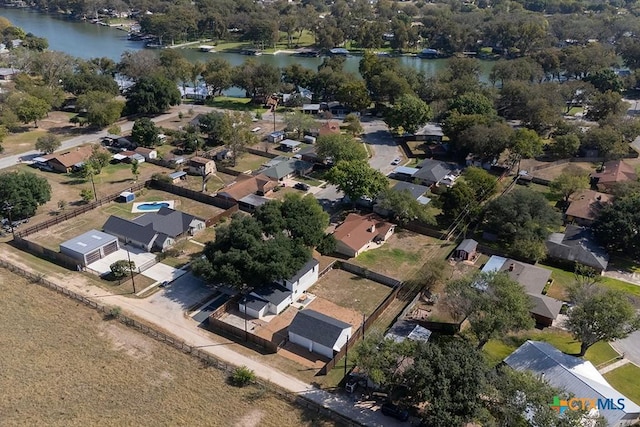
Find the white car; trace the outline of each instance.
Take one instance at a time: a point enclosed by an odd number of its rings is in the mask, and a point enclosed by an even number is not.
[[[401,163],[402,159],[400,158],[396,158],[390,163],[393,165],[399,165]]]

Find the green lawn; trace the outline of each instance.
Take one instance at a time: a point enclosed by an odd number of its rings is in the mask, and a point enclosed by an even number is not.
[[[603,375],[611,385],[616,389],[634,402],[640,405],[640,382],[638,382],[638,378],[640,378],[640,368],[630,363],[629,363]]]
[[[218,96],[220,97],[216,97],[212,100],[207,101],[207,105],[210,106],[222,109],[229,110],[241,111],[253,113],[252,115],[253,117],[258,110],[261,114],[265,114],[268,110],[258,105],[251,103],[251,98],[241,98],[222,96]]]
[[[566,290],[575,280],[575,276],[573,272],[571,272],[539,263],[539,266],[552,270],[553,283],[546,294],[557,299],[566,300]],[[601,280],[600,285],[608,289],[612,289],[620,291],[636,297],[640,297],[640,286],[607,277],[602,277]]]
[[[302,176],[294,178],[297,181],[307,183],[308,185],[315,186],[319,186],[323,183],[320,181],[312,178],[304,177],[300,177]]]
[[[384,247],[365,252],[358,256],[358,261],[364,264],[372,266],[379,265],[386,265],[390,263],[395,265],[399,265],[405,262],[417,262],[421,259],[420,254],[408,252],[398,248],[387,248]]]
[[[268,158],[260,156],[250,153],[244,153],[238,158],[236,166],[232,166],[231,168],[237,171],[243,172],[251,170],[251,171],[259,169],[263,164],[268,162],[270,160]]]
[[[500,362],[527,340],[543,341],[549,343],[563,352],[569,354],[577,354],[580,349],[580,343],[572,338],[568,332],[552,329],[546,329],[542,330],[532,330],[522,333],[508,336],[501,339],[491,340],[484,346],[483,350],[489,364],[494,365]],[[585,356],[585,359],[592,362],[596,367],[610,361],[619,355],[607,342],[600,342],[590,347]]]

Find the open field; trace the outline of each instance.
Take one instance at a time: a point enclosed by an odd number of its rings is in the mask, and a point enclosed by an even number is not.
[[[36,129],[32,123],[22,126],[19,132],[11,133],[4,139],[2,145],[4,149],[2,155],[13,155],[28,151],[34,150],[37,138],[45,135],[48,133],[54,134],[62,140],[87,132],[91,132],[90,129],[77,127],[69,122],[69,119],[76,114],[57,111],[48,112],[48,116],[43,119],[38,121],[38,126]]]
[[[610,384],[620,392],[637,404],[640,404],[640,384],[637,379],[640,378],[640,368],[630,363],[604,374],[604,376]]]
[[[101,229],[109,216],[114,215],[130,219],[141,215],[140,213],[131,213],[132,203],[124,203],[112,202],[71,219],[29,236],[30,240],[54,250],[58,249],[59,244],[86,231],[93,229]],[[217,207],[154,189],[143,189],[137,195],[135,202],[171,200],[175,201],[175,209],[206,219],[224,211]]]
[[[260,156],[250,153],[244,153],[237,159],[237,163],[234,167],[231,163],[228,167],[232,169],[240,172],[253,171],[259,169],[261,166],[269,161],[269,159],[265,157]]]
[[[175,185],[195,191],[200,192],[202,189],[202,177],[198,176],[188,175],[186,179],[180,179]],[[209,178],[206,183],[206,193],[208,194],[215,193],[225,186],[227,185],[224,180],[218,176],[223,174],[211,174]]]
[[[454,243],[443,241],[406,230],[398,229],[382,247],[365,252],[360,255],[352,261],[357,264],[382,274],[401,280],[410,279],[424,263],[426,259],[433,257],[435,259],[444,259],[454,247]]]
[[[12,350],[0,353],[0,360],[6,375],[0,376],[0,389],[9,391],[0,402],[4,425],[47,425],[51,426],[96,425],[183,425],[199,423],[215,426],[273,426],[332,425],[314,420],[318,415],[304,412],[267,391],[254,386],[241,389],[226,385],[224,373],[203,365],[192,358],[112,321],[104,321],[98,313],[49,290],[26,282],[5,270],[0,270],[0,287],[3,297],[0,303],[0,331],[5,345]]]
[[[553,283],[548,290],[547,295],[556,299],[565,300],[567,299],[567,290],[570,285],[575,282],[575,276],[573,272],[566,271],[559,268],[538,263],[539,266],[552,270],[552,275]],[[629,283],[608,277],[601,277],[600,286],[608,289],[612,289],[620,291],[637,298],[640,297],[640,286]]]
[[[353,309],[363,314],[368,315],[372,313],[375,309],[391,291],[391,288],[368,279],[366,279],[343,270],[334,268],[324,276],[311,288],[309,292],[317,296],[328,300],[340,306]]]
[[[575,355],[580,351],[580,343],[572,338],[568,332],[549,328],[542,330],[535,329],[528,331],[509,335],[500,339],[491,340],[484,346],[483,351],[489,363],[494,365],[500,362],[527,340],[544,341],[554,346],[564,353]],[[611,361],[619,355],[607,342],[599,342],[588,349],[585,355],[585,359],[592,362],[596,367]]]

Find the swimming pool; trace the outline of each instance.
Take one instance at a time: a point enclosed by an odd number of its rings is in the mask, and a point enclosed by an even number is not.
[[[173,200],[169,201],[165,201],[145,202],[134,203],[132,209],[132,213],[139,213],[156,212],[160,210],[160,209],[164,207],[173,209],[174,205],[174,201]]]

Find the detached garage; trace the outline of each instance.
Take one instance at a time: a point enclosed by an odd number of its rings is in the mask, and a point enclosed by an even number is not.
[[[110,254],[119,250],[119,246],[117,237],[111,235],[97,230],[92,230],[60,244],[60,252],[72,258],[77,260],[79,265],[86,266]]]
[[[313,310],[306,309],[298,312],[294,318],[288,329],[288,335],[291,342],[299,345],[310,351],[321,355],[330,358],[345,345],[351,333],[351,325]]]

